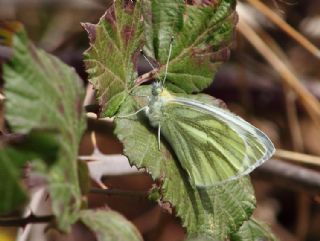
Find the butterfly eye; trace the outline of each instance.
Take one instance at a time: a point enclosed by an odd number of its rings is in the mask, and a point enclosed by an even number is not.
[[[160,86],[156,88],[156,93],[159,94],[162,92],[162,87]]]

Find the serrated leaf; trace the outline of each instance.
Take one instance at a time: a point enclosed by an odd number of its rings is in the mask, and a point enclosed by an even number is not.
[[[109,241],[122,240],[139,241],[143,240],[139,232],[134,225],[124,218],[123,216],[116,212],[109,210],[106,211],[102,210],[92,211],[94,210],[87,210],[85,211],[81,211],[80,217],[82,222],[94,232],[96,236],[98,241]]]
[[[241,227],[238,232],[231,235],[231,240],[234,241],[277,241],[276,237],[273,234],[265,224],[263,224],[252,218],[251,219],[243,223]]]
[[[147,55],[157,60],[160,67],[160,73],[159,75],[163,77],[168,56],[171,37],[174,37],[171,57],[168,66],[168,74],[166,80],[166,87],[176,92],[184,92],[188,93],[199,92],[206,88],[213,81],[213,77],[221,63],[229,58],[229,46],[232,39],[236,21],[236,14],[234,10],[237,1],[233,0],[203,1],[204,3],[190,5],[186,4],[184,0],[166,0],[162,1],[150,0],[144,0],[143,5],[144,29],[146,38],[146,42],[144,50]]]
[[[6,118],[13,132],[18,133],[26,134],[35,129],[54,131],[58,133],[59,151],[58,156],[58,160],[45,175],[48,179],[53,211],[57,218],[59,228],[62,230],[68,230],[73,222],[77,219],[79,210],[81,205],[81,195],[78,178],[78,172],[77,159],[79,143],[86,125],[85,118],[82,108],[82,102],[84,90],[80,79],[73,69],[66,65],[56,58],[49,54],[34,47],[29,40],[25,32],[22,28],[13,38],[13,57],[8,63],[4,65],[5,93],[6,97],[5,107],[5,111]]]
[[[174,38],[171,59],[170,58],[166,85],[168,89],[177,92],[184,92],[188,93],[199,92],[207,87],[213,81],[213,77],[221,63],[229,57],[229,46],[232,38],[236,20],[235,7],[235,0],[206,1],[202,4],[186,4],[184,0],[173,0],[157,1],[142,0],[133,2],[120,0],[114,3],[96,25],[87,23],[83,25],[89,35],[91,47],[85,53],[85,62],[90,81],[97,91],[97,96],[102,109],[103,116],[110,116],[117,111],[116,107],[121,105],[122,98],[112,99],[116,95],[124,91],[128,94],[133,86],[147,80],[134,83],[134,79],[138,76],[132,63],[137,64],[135,52],[144,44],[145,53],[151,58],[150,62],[158,62],[153,66],[160,68],[152,71],[159,72],[145,78],[149,79],[153,77],[163,78],[166,62],[169,52],[169,47],[172,35]],[[109,106],[112,100],[112,107]]]
[[[84,53],[85,59],[86,69],[89,75],[89,80],[97,91],[97,95],[99,102],[103,109],[104,113],[107,109],[106,103],[113,97],[123,91],[128,91],[137,75],[134,68],[134,54],[140,46],[143,37],[141,15],[140,0],[134,4],[130,1],[114,1],[114,4],[109,8],[96,25],[88,23],[83,24],[90,37],[90,48]],[[119,106],[120,104],[113,103],[113,106]]]
[[[123,103],[124,102],[126,97],[127,97],[127,93],[124,91],[121,92],[115,95],[110,99],[108,103],[107,108],[102,114],[103,117],[113,117],[118,111],[120,107]]]
[[[251,219],[245,222],[244,223],[237,233],[232,234],[231,236],[231,240],[234,241],[277,241],[277,240],[267,226],[259,222],[252,218]]]
[[[211,240],[222,240],[232,233],[237,231],[245,220],[249,219],[255,206],[255,200],[250,182],[247,177],[208,189],[193,188],[189,182],[187,175],[180,165],[178,161],[174,159],[163,138],[160,152],[158,148],[156,129],[151,128],[148,122],[142,113],[139,114],[125,118],[116,118],[116,127],[115,132],[119,139],[124,144],[124,152],[128,157],[131,163],[140,168],[145,167],[154,179],[159,179],[163,180],[162,191],[162,200],[170,202],[176,209],[176,213],[182,220],[183,225],[187,228],[188,234],[192,236],[206,235]],[[129,96],[120,111],[120,115],[125,115],[133,112],[146,104],[144,98],[138,97],[133,98]],[[205,95],[197,95],[192,97],[214,104],[220,103]],[[144,95],[150,92],[150,86],[139,88],[135,94],[140,95]]]

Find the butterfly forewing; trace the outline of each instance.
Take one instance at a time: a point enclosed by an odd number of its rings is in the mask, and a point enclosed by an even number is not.
[[[274,151],[273,145],[266,135],[239,117],[223,109],[196,101],[182,98],[171,98],[169,99],[164,99],[161,110],[162,116],[160,121],[161,125],[161,133],[171,145],[181,164],[188,174],[192,183],[199,187],[212,186],[238,177],[247,174],[257,166],[266,160],[270,158]]]

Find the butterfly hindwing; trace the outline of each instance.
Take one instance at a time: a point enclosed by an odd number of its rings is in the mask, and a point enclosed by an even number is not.
[[[174,98],[169,100],[164,101],[161,108],[162,116],[160,121],[161,125],[161,133],[170,144],[181,164],[188,174],[193,184],[199,187],[203,187],[215,185],[222,182],[230,180],[249,173],[257,166],[266,160],[270,158],[274,151],[273,145],[267,136],[262,132],[234,114],[218,107],[202,103],[194,100],[181,98]]]

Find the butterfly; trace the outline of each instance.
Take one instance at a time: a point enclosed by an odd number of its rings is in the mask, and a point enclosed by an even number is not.
[[[171,93],[162,86],[160,82],[154,82],[150,96],[148,106],[145,107],[144,112],[149,121],[151,126],[158,128],[158,141],[160,144],[160,136],[163,136],[173,149],[182,167],[187,173],[192,184],[198,187],[206,187],[211,186],[238,178],[249,173],[265,161],[271,158],[275,151],[273,144],[267,135],[238,116],[226,110],[216,106],[207,104],[193,99],[179,97]]]
[[[265,161],[271,158],[275,151],[274,145],[268,137],[263,132],[241,118],[225,109],[187,97],[182,97],[167,90],[163,85],[165,78],[161,81],[157,81],[152,84],[151,92],[148,97],[148,104],[136,112],[130,115],[143,111],[149,121],[151,126],[158,129],[158,141],[160,150],[160,139],[162,135],[172,148],[179,162],[188,175],[192,185],[198,187],[208,187],[236,179],[249,173]],[[170,48],[169,57],[171,52]]]

